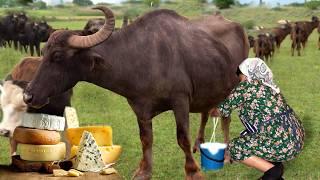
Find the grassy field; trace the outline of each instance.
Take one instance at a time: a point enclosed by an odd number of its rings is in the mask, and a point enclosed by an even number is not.
[[[276,80],[287,100],[301,118],[306,130],[306,139],[305,148],[299,157],[292,161],[285,163],[285,179],[320,179],[320,158],[319,154],[320,140],[320,105],[319,101],[320,97],[320,78],[319,74],[320,68],[320,52],[316,47],[318,35],[315,31],[311,36],[307,47],[301,57],[291,57],[290,52],[290,41],[288,37],[284,42],[280,50],[269,64],[275,75]],[[135,116],[124,98],[102,88],[86,83],[78,83],[75,89],[72,101],[72,105],[77,109],[81,124],[105,124],[113,126],[114,136],[114,143],[122,146],[124,150],[116,166],[117,169],[124,179],[130,179],[139,162],[141,155],[141,151],[138,127]],[[172,112],[170,111],[157,116],[153,121],[154,141],[153,152],[154,166],[153,179],[183,179],[184,175],[183,167],[184,165],[184,156],[176,141],[175,124]],[[277,19],[310,19],[311,15],[315,14],[320,16],[319,11],[312,11],[302,8],[287,8],[280,11],[271,10],[266,8],[237,8],[221,12],[230,19],[243,23],[250,20],[257,24],[269,27],[274,26]],[[256,179],[262,174],[257,171],[237,163],[226,165],[222,170],[214,172],[205,172],[207,179]],[[11,49],[0,49],[0,77],[4,77],[17,62],[27,54],[22,54]],[[8,139],[0,137],[0,164],[10,164]],[[77,29],[82,28],[85,24],[85,20],[79,20],[77,21],[64,21],[50,22],[56,28],[62,28]],[[191,123],[190,132],[193,144],[200,123],[198,114],[190,114]],[[231,137],[237,137],[239,133],[243,128],[235,113],[231,125]],[[204,11],[193,11],[185,9],[173,8],[185,15],[194,18]],[[209,122],[206,131],[207,140],[211,133],[212,122]],[[218,139],[222,142],[222,136],[220,130],[218,134]],[[195,158],[200,162],[199,154],[195,154]],[[187,3],[186,7],[191,7]],[[116,24],[121,24],[119,20]]]

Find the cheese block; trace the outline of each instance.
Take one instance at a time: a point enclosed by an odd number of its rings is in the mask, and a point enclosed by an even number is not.
[[[43,114],[28,113],[24,113],[23,117],[22,118],[22,122],[21,126],[26,127],[39,129],[50,130],[60,131],[64,131],[65,125],[65,118],[63,117],[53,115]]]
[[[105,167],[100,150],[99,151],[98,146],[93,136],[90,132],[86,131],[84,131],[82,136],[81,139],[80,145],[75,159],[74,168],[81,171],[85,171],[98,172]]]
[[[115,163],[118,159],[122,151],[122,150],[121,146],[117,145],[112,145],[114,146],[100,146],[99,149],[101,153],[103,161],[106,164]],[[70,154],[71,153],[70,157],[72,157],[76,156],[77,152],[78,152],[79,146],[73,146],[72,145]]]
[[[43,130],[27,128],[18,127],[14,129],[13,138],[17,143],[25,144],[42,145],[54,145],[59,143],[60,141],[60,133],[56,131]]]
[[[109,126],[87,126],[85,127],[73,128],[69,128],[66,130],[67,138],[72,147],[72,145],[74,145],[78,146],[80,142],[81,137],[84,131],[87,131],[91,133],[99,146],[111,146],[112,144],[112,128]]]
[[[75,108],[71,107],[65,107],[64,114],[64,116],[66,120],[66,128],[75,128],[79,127],[79,123],[77,115]]]
[[[18,144],[18,152],[20,152],[20,155],[21,159],[31,161],[56,161],[65,159],[66,151],[65,143],[61,142],[59,144],[53,145],[38,145],[22,144]]]

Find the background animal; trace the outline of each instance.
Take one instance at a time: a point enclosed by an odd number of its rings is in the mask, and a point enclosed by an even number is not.
[[[191,153],[191,146],[189,138],[189,112],[206,113],[225,98],[238,81],[236,74],[236,67],[248,56],[249,44],[243,28],[238,24],[225,19],[221,16],[209,16],[204,19],[190,21],[171,10],[157,10],[146,14],[138,19],[121,31],[113,31],[115,23],[112,11],[105,7],[97,7],[104,12],[107,20],[103,28],[93,35],[81,36],[72,31],[57,31],[51,35],[44,49],[43,61],[35,77],[25,91],[24,99],[27,104],[34,107],[38,107],[46,103],[53,95],[58,94],[72,87],[79,81],[87,81],[110,90],[126,98],[129,104],[137,116],[143,152],[143,156],[138,171],[136,171],[135,178],[151,179],[152,166],[152,144],[153,140],[152,125],[152,118],[161,113],[172,109],[175,116],[177,137],[178,143],[185,155],[185,169],[187,178],[194,179],[204,179]],[[223,33],[220,37],[215,36],[217,32]]]
[[[314,16],[312,16],[311,21],[299,21],[295,22],[292,26],[291,35],[292,42],[291,51],[292,56],[294,56],[294,52],[296,48],[299,57],[301,54],[301,45],[304,49],[308,40],[309,35],[313,32],[314,29],[318,27],[319,23],[319,21],[318,17]]]
[[[71,104],[72,88],[63,93],[52,98],[51,99],[50,103],[38,109],[28,106],[24,103],[23,98],[23,91],[27,85],[34,77],[36,73],[41,62],[41,59],[38,57],[28,57],[22,59],[21,62],[14,67],[1,86],[0,91],[1,89],[0,102],[3,116],[0,125],[0,135],[5,136],[10,138],[11,148],[11,154],[14,154],[16,151],[16,144],[12,138],[14,129],[21,124],[21,118],[25,112],[34,113],[42,113],[60,116],[63,116],[65,106],[70,106]]]

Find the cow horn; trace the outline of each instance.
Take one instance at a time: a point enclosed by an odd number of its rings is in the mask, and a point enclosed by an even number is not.
[[[113,12],[108,8],[104,6],[98,6],[93,8],[94,9],[98,9],[104,12],[106,20],[104,25],[99,31],[94,34],[86,36],[73,35],[69,37],[68,42],[68,43],[71,47],[78,48],[89,48],[94,46],[106,40],[112,33],[114,29],[115,25],[115,21]]]

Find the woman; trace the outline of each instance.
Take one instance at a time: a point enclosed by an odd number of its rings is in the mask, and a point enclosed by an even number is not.
[[[275,180],[282,179],[283,169],[281,162],[288,161],[296,157],[301,151],[303,147],[304,137],[304,130],[298,118],[292,109],[286,102],[279,89],[273,81],[273,74],[264,61],[258,58],[247,58],[239,67],[237,73],[240,79],[240,83],[231,93],[225,101],[220,105],[218,109],[210,111],[212,116],[220,116],[224,118],[228,117],[233,109],[239,109],[239,117],[245,127],[245,129],[238,138],[233,139],[228,146],[232,160],[240,162],[248,166],[255,168],[265,173],[261,179]]]

